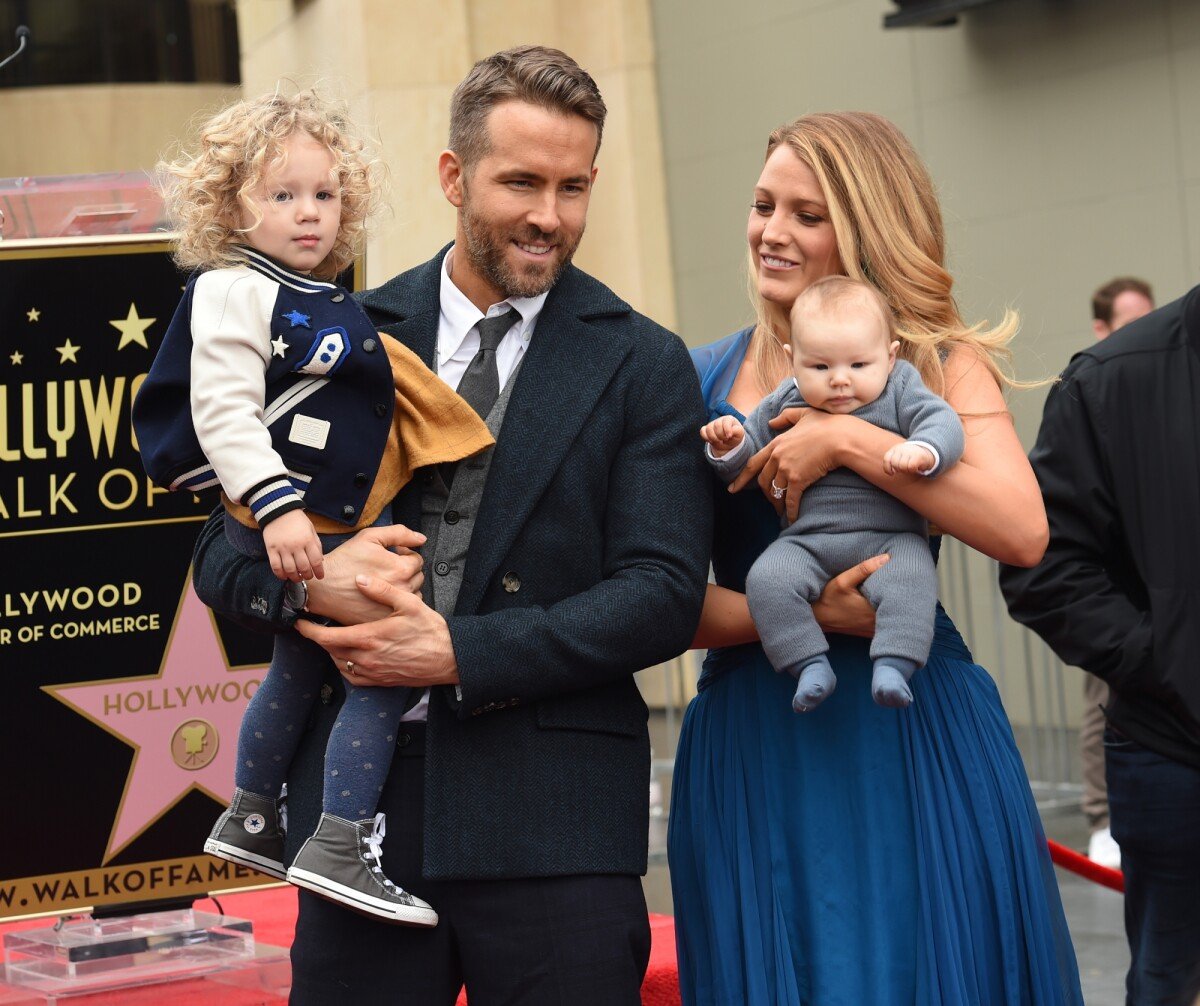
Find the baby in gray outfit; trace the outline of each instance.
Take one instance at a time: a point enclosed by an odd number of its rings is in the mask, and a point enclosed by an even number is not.
[[[876,609],[876,632],[869,651],[873,662],[872,695],[879,705],[901,708],[913,702],[908,680],[927,661],[933,636],[937,585],[925,518],[849,469],[839,467],[804,490],[797,519],[757,558],[745,581],[748,603],[765,652],[775,669],[799,678],[792,707],[801,713],[817,707],[837,686],[827,654],[829,645],[810,607],[831,578],[864,560],[885,552],[891,559],[863,582],[861,591]],[[893,317],[881,295],[871,285],[839,276],[817,281],[796,299],[791,316],[793,375],[763,399],[743,424],[731,416],[721,416],[701,430],[710,462],[724,482],[731,482],[774,435],[767,422],[788,407],[808,406],[832,413],[850,414],[906,438],[886,452],[881,462],[885,471],[937,476],[960,459],[964,445],[963,426],[952,408],[924,385],[915,367],[898,358]],[[777,499],[786,491],[772,483]]]

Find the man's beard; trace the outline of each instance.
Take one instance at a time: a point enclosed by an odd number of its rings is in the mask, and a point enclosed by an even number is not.
[[[533,227],[518,234],[504,234],[473,213],[469,199],[465,200],[461,212],[461,222],[465,243],[464,252],[477,274],[502,293],[505,298],[516,297],[526,298],[539,296],[552,288],[569,265],[583,235],[582,228],[570,244],[566,243],[564,234],[548,235]],[[558,248],[546,254],[548,259],[560,255],[557,264],[550,268],[539,268],[531,262],[527,271],[513,267],[505,255],[512,240],[527,244],[551,244],[558,240]]]

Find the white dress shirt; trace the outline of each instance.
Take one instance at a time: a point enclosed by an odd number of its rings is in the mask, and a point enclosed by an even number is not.
[[[437,373],[447,384],[456,389],[467,367],[479,349],[480,337],[475,327],[483,318],[498,316],[510,307],[515,308],[519,316],[497,347],[496,358],[500,389],[504,388],[525,352],[548,293],[530,298],[513,297],[489,306],[486,313],[480,311],[454,283],[452,277],[454,247],[447,251],[442,264],[440,288],[440,307],[436,361]]]
[[[545,303],[548,292],[532,298],[513,297],[489,306],[487,312],[481,312],[452,281],[454,247],[450,247],[443,259],[439,295],[440,305],[436,357],[436,373],[451,387],[456,389],[470,362],[479,350],[480,336],[475,327],[482,318],[498,316],[510,307],[516,309],[519,316],[497,347],[496,358],[500,389],[505,387],[523,356],[532,337],[537,319]],[[401,717],[403,721],[423,721],[427,720],[428,688],[417,704]]]

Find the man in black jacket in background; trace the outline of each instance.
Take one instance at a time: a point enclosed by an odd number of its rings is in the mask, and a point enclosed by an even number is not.
[[[1048,397],[1037,443],[1030,457],[1043,492],[1050,524],[1050,542],[1043,561],[1032,570],[1001,566],[1000,581],[1012,616],[1041,635],[1061,659],[1104,679],[1112,689],[1105,740],[1112,834],[1121,848],[1126,887],[1125,922],[1131,952],[1127,1004],[1192,1004],[1200,993],[1200,286],[1186,296],[1138,320],[1074,358]]]

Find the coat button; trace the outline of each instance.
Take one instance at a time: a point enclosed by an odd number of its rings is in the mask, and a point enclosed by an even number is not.
[[[386,416],[388,412],[387,404],[379,403],[374,406],[374,411],[377,416],[382,418]]]
[[[363,341],[362,346],[363,351],[367,353],[372,353],[377,349],[377,344],[374,339],[368,338]]]
[[[353,480],[355,486],[360,488],[366,486],[368,482],[368,476],[364,473],[360,472],[355,475]]]
[[[331,302],[336,303],[340,303],[344,301],[345,297],[344,293],[340,292],[337,292],[330,297]]]
[[[438,561],[434,566],[435,573],[439,575],[446,575],[450,569],[449,563],[445,561]]]
[[[400,734],[397,739],[397,747],[404,748],[408,746],[412,741],[412,735],[406,732]]]
[[[331,685],[327,684],[323,684],[320,690],[319,698],[321,703],[327,706],[331,703],[333,695],[333,689]]]
[[[350,520],[354,518],[356,514],[356,508],[350,505],[345,505],[342,509],[343,516],[346,520]]]
[[[460,519],[460,515],[458,511],[452,509],[445,512],[444,517],[445,522],[452,525],[457,523]]]
[[[514,571],[509,571],[502,577],[502,584],[506,592],[510,593],[514,593],[518,592],[521,586],[521,582],[519,577]]]

